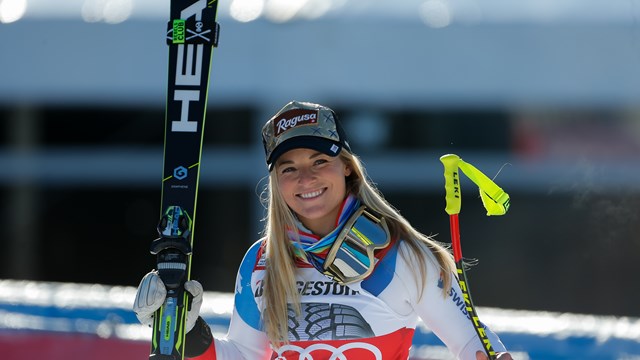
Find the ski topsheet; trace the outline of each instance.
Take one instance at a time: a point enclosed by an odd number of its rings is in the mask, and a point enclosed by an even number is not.
[[[151,243],[151,253],[156,255],[158,272],[167,289],[167,295],[164,305],[155,313],[154,320],[150,359],[161,360],[171,360],[184,359],[185,327],[188,298],[183,286],[190,277],[191,254],[193,245],[193,228],[195,221],[197,195],[210,71],[213,47],[217,46],[219,27],[216,22],[217,0],[171,0],[167,37],[169,49],[167,96],[165,118],[164,161],[161,202],[161,218],[158,225],[159,238]]]

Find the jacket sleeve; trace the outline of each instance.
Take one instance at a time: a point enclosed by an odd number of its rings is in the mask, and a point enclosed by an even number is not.
[[[194,331],[200,331],[195,328],[187,335],[185,356],[189,359],[200,360],[257,359],[268,359],[271,353],[264,333],[255,330],[243,322],[241,318],[234,316],[227,335],[222,338],[214,338],[211,333],[207,324],[202,320],[201,324],[196,326],[201,326],[207,329],[202,331],[210,336],[195,335]]]
[[[240,359],[253,360],[268,359],[271,353],[266,335],[261,329],[260,311],[254,297],[251,284],[252,274],[256,263],[256,259],[261,242],[256,242],[247,252],[240,266],[236,279],[236,285],[233,311],[227,335],[221,338],[214,338],[205,322],[199,319],[195,327],[187,335],[186,348],[187,346],[186,356],[195,360],[233,360]],[[205,326],[206,330],[201,329]]]
[[[396,271],[403,280],[408,296],[408,300],[412,305],[415,311],[425,324],[447,347],[459,360],[476,360],[476,351],[484,351],[484,348],[467,313],[461,290],[454,274],[452,274],[452,288],[445,295],[443,291],[443,283],[440,275],[442,271],[438,265],[435,257],[430,250],[424,247],[426,254],[426,276],[425,287],[420,297],[417,285],[421,282],[415,276],[421,272],[416,271],[400,257]],[[504,346],[496,334],[483,324],[488,337],[495,351],[506,351]],[[405,253],[409,249],[405,248]]]
[[[194,328],[186,334],[185,347],[185,357],[190,358],[202,359],[203,360],[210,358],[209,356],[205,357],[198,357],[207,352],[212,347],[213,339],[210,328],[206,322],[199,316],[194,327]]]

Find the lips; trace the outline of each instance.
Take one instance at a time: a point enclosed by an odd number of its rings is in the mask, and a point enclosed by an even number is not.
[[[323,188],[315,191],[303,193],[298,194],[297,196],[303,199],[312,199],[317,197],[323,194],[326,190],[326,188]]]

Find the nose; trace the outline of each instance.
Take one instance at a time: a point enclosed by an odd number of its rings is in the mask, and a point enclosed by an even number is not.
[[[299,170],[298,182],[305,184],[304,183],[312,182],[315,179],[316,175],[311,168],[307,167],[302,167]]]

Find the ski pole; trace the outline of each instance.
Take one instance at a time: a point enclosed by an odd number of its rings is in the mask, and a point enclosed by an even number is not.
[[[449,216],[452,247],[459,283],[469,317],[488,357],[492,360],[496,359],[496,355],[485,331],[484,325],[480,321],[471,297],[470,290],[463,261],[460,238],[459,221],[459,215],[461,208],[461,187],[458,169],[460,169],[479,187],[482,200],[488,215],[503,215],[509,208],[509,196],[491,180],[473,166],[463,161],[456,154],[448,154],[441,157],[440,160],[444,166],[446,211]]]

